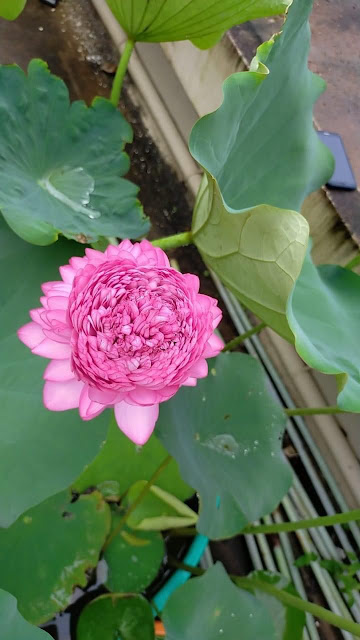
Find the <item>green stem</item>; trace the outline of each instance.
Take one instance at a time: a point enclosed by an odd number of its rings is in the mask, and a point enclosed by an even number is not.
[[[269,594],[281,602],[285,605],[310,614],[317,618],[327,622],[337,628],[350,632],[356,637],[360,637],[360,624],[337,615],[325,608],[293,595],[270,584],[254,578],[242,577],[229,575],[230,579],[239,587],[252,592],[256,589]],[[195,576],[200,576],[206,572],[198,567],[193,567],[171,559],[170,564],[175,567],[189,572]]]
[[[158,467],[155,471],[133,503],[129,507],[121,519],[117,526],[110,534],[104,544],[103,549],[104,550],[110,545],[112,541],[121,531],[125,525],[128,518],[133,512],[147,494],[158,478],[171,461],[173,456],[168,455]]]
[[[327,407],[309,407],[297,408],[283,409],[288,417],[294,416],[303,416],[314,415],[331,414],[335,414],[346,413],[346,411],[336,406],[331,406]]]
[[[110,98],[111,103],[117,108],[119,101],[124,78],[126,73],[130,58],[135,45],[133,41],[129,39],[126,43],[118,65],[116,73],[113,82]]]
[[[345,265],[345,267],[346,269],[351,270],[360,264],[360,253],[356,256]]]
[[[248,338],[258,333],[266,327],[266,323],[262,322],[232,340],[225,345],[222,352],[230,351],[234,349],[244,342]]]
[[[193,240],[192,239],[192,235],[191,231],[187,231],[189,232],[185,232],[169,236],[157,239],[152,241],[153,246],[158,247],[164,250],[174,249],[192,244]]]
[[[292,532],[300,530],[318,527],[327,527],[350,522],[360,520],[360,509],[359,509],[333,515],[314,518],[310,519],[300,520],[296,522],[286,522],[267,525],[251,525],[242,530],[240,534],[274,534],[284,532]]]
[[[241,578],[235,577],[234,581],[238,586],[251,591],[255,589],[267,593],[286,605],[312,615],[317,618],[322,620],[337,628],[350,632],[356,637],[360,637],[360,624],[337,615],[325,608],[293,595],[285,591],[278,589],[274,586],[266,582],[250,578]]]

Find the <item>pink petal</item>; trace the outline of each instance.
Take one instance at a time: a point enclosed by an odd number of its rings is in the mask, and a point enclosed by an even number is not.
[[[85,257],[81,258],[76,256],[71,258],[69,262],[70,262],[71,267],[77,271],[80,269],[84,268],[88,263],[88,259]]]
[[[43,376],[45,380],[59,382],[68,381],[76,378],[71,368],[71,363],[70,359],[66,359],[62,360],[53,360],[48,364],[46,368]]]
[[[131,405],[125,402],[120,402],[114,406],[116,420],[119,427],[135,444],[142,445],[146,443],[153,431],[159,414],[159,405],[145,406],[147,407]]]
[[[47,305],[48,309],[55,310],[68,310],[69,300],[67,296],[49,296],[47,299]]]
[[[38,346],[44,339],[44,334],[41,327],[35,322],[31,322],[26,324],[18,330],[17,334],[19,338],[25,345],[31,349]]]
[[[100,251],[89,248],[88,247],[85,251],[86,256],[91,263],[96,265],[100,264],[106,260],[104,253],[100,252]]]
[[[208,358],[216,356],[222,351],[224,344],[221,338],[216,335],[217,334],[212,334],[207,343],[204,350],[203,355],[204,358]]]
[[[42,317],[45,311],[46,310],[42,307],[30,310],[29,314],[32,320],[39,325],[44,328],[48,328],[49,326],[47,322],[46,323],[46,319],[45,315],[44,318]]]
[[[69,265],[59,266],[59,271],[63,281],[67,284],[73,285],[72,284],[74,279],[76,275],[76,272],[74,268],[73,268]]]
[[[88,394],[91,401],[105,405],[114,404],[122,400],[124,396],[124,394],[118,391],[97,389],[89,386],[88,390]]]
[[[80,396],[84,386],[83,382],[75,380],[63,382],[46,381],[44,386],[43,397],[44,404],[47,409],[54,411],[63,411],[76,408],[79,406]]]
[[[188,377],[186,381],[182,383],[182,386],[189,386],[193,387],[197,385],[197,378],[193,377]]]
[[[183,274],[183,277],[186,281],[188,287],[194,291],[194,293],[198,294],[200,286],[200,282],[198,277],[196,275],[190,274]]]
[[[131,404],[138,404],[144,406],[148,406],[153,405],[159,402],[159,393],[156,391],[142,387],[138,387],[127,394],[127,401]]]
[[[214,330],[217,327],[221,320],[222,316],[222,311],[216,306],[214,306],[211,310],[211,312],[213,316],[213,319],[212,326]]]
[[[94,402],[89,398],[88,389],[89,389],[87,385],[84,385],[83,389],[80,396],[79,408],[79,412],[80,416],[83,420],[89,420],[94,418],[100,414],[106,407],[105,405],[100,403]]]
[[[33,353],[40,356],[51,359],[66,359],[70,358],[71,354],[71,348],[69,343],[58,342],[51,339],[50,338],[46,338],[32,350]]]
[[[120,250],[131,252],[133,246],[130,240],[126,239],[125,239],[118,245]]]
[[[71,284],[66,283],[62,281],[53,281],[47,282],[42,284],[41,287],[46,296],[51,296],[55,295],[62,296],[69,296],[71,291]]]
[[[194,363],[190,369],[189,369],[188,373],[190,377],[203,378],[207,376],[208,374],[208,367],[207,363],[205,359],[201,358],[201,359]]]

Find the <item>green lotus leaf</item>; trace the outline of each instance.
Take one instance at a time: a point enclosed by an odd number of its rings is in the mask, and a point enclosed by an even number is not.
[[[31,640],[51,640],[51,636],[44,631],[29,624],[18,611],[16,598],[0,588],[0,634],[1,640],[18,640],[22,639]]]
[[[167,455],[167,451],[153,434],[145,445],[141,446],[136,445],[120,431],[114,417],[112,416],[106,441],[98,455],[73,484],[73,489],[80,493],[91,487],[96,486],[102,491],[108,492],[110,490],[112,498],[119,501],[121,497],[134,483],[140,480],[149,480],[152,475]],[[159,487],[173,494],[182,501],[189,498],[195,491],[182,480],[176,460],[173,460],[162,473],[157,482]],[[103,483],[116,482],[110,486]]]
[[[221,37],[225,31],[235,25],[257,18],[283,13],[286,9],[290,0],[214,0],[208,7],[202,0],[148,0],[107,0],[108,5],[119,22],[130,38],[136,41],[155,42],[175,41],[188,39],[201,48],[205,49],[215,44]]]
[[[9,591],[17,598],[19,611],[32,624],[41,624],[52,618],[55,613],[64,609],[69,605],[74,587],[78,585],[84,587],[88,580],[87,571],[97,565],[100,552],[110,527],[110,509],[98,492],[82,496],[74,503],[70,502],[71,496],[67,490],[52,497],[24,514],[8,529],[0,530],[0,560],[1,566],[0,587]]]
[[[234,352],[222,354],[209,362],[210,372],[207,378],[200,380],[195,388],[183,387],[172,399],[161,405],[156,434],[167,449],[177,459],[182,475],[199,493],[200,509],[197,530],[212,539],[220,539],[233,536],[244,528],[246,524],[255,520],[272,511],[289,489],[292,479],[291,471],[282,454],[281,441],[287,417],[267,389],[264,371],[259,362],[250,356]]]
[[[342,374],[337,404],[346,411],[360,412],[360,351],[358,337],[360,318],[360,276],[342,267],[331,265],[322,265],[316,268],[308,254],[304,263],[301,274],[289,299],[287,314],[289,325],[295,337],[295,346],[298,353],[308,365],[326,374]]]
[[[26,4],[26,0],[0,0],[0,17],[9,20],[13,20],[17,18],[23,10]]]
[[[30,61],[27,75],[16,65],[0,66],[0,210],[11,228],[24,239],[35,244],[44,245],[54,242],[60,232],[68,237],[94,243],[100,236],[137,237],[146,233],[150,227],[136,198],[138,187],[121,177],[128,171],[129,161],[123,150],[125,143],[132,140],[132,129],[120,112],[106,99],[97,97],[89,108],[81,101],[70,103],[68,91],[63,81],[50,73],[45,63],[39,60]]]
[[[140,595],[115,593],[100,596],[88,604],[81,613],[78,623],[76,633],[77,640],[126,640],[154,640],[154,622],[150,604]]]
[[[224,206],[216,183],[210,176],[206,175],[194,209],[193,225],[193,239],[206,264],[214,270],[241,302],[287,340],[294,341],[286,317],[287,300],[300,273],[307,248],[309,229],[306,219],[295,211],[279,209],[265,205],[255,207],[242,214],[235,215],[229,213]]]
[[[278,208],[299,211],[305,196],[325,183],[333,171],[334,163],[331,153],[319,139],[313,127],[312,114],[313,104],[325,88],[325,83],[320,77],[310,72],[307,65],[310,37],[308,19],[313,0],[293,0],[282,32],[260,46],[250,67],[250,71],[235,73],[226,79],[223,86],[224,99],[222,105],[214,112],[201,118],[194,126],[190,139],[190,151],[199,164],[216,180],[226,209],[231,213],[245,212],[259,205],[270,205]]]
[[[273,621],[265,605],[251,594],[235,586],[231,581],[222,565],[218,562],[202,576],[191,580],[176,590],[167,603],[162,614],[167,640],[191,640],[202,638],[208,640],[233,640],[237,638],[243,640],[279,640],[274,627]]]
[[[136,593],[143,592],[156,577],[161,566],[165,551],[164,541],[160,533],[153,531],[132,531],[125,527],[111,542],[104,552],[104,557],[108,566],[108,576],[106,582],[107,588],[113,592]],[[112,512],[112,530],[116,527],[121,519],[121,515]]]

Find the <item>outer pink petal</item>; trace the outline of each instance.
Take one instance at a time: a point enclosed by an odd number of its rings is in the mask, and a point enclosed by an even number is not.
[[[146,406],[150,406],[155,404],[159,402],[161,398],[158,392],[154,390],[142,387],[138,387],[127,394],[126,400],[131,404]]]
[[[46,338],[32,350],[33,353],[40,356],[51,359],[66,359],[70,358],[71,354],[71,348],[69,343],[58,342],[48,338]]]
[[[72,380],[76,378],[71,368],[71,363],[70,359],[65,359],[63,360],[53,360],[48,364],[46,368],[43,376],[45,380],[58,382],[62,382]]]
[[[124,394],[120,392],[111,390],[107,390],[97,389],[93,387],[89,386],[88,390],[88,394],[91,401],[105,405],[114,404],[122,400],[124,396]]]
[[[194,377],[190,377],[182,383],[182,386],[189,386],[193,387],[197,385],[197,378]]]
[[[211,310],[213,317],[213,319],[212,326],[214,330],[218,325],[220,322],[222,318],[222,311],[218,307],[214,305],[214,306]]]
[[[67,284],[73,285],[72,284],[74,279],[76,275],[76,271],[73,267],[68,264],[68,265],[61,266],[59,267],[59,271],[63,281]]]
[[[72,288],[71,284],[60,281],[52,281],[41,284],[41,287],[46,296],[55,296],[53,295],[62,296],[69,296]]]
[[[31,349],[33,349],[39,345],[43,341],[45,337],[41,327],[35,322],[31,322],[26,324],[18,330],[17,334],[19,338],[25,345]]]
[[[100,251],[89,248],[85,249],[86,256],[89,262],[96,265],[100,264],[106,261],[106,257],[104,253],[100,252]]]
[[[205,359],[202,358],[193,364],[191,368],[189,369],[188,373],[190,377],[203,378],[205,378],[208,374],[208,365]]]
[[[135,444],[142,445],[146,443],[153,431],[159,414],[159,405],[157,404],[150,406],[142,406],[130,405],[125,402],[120,402],[114,406],[116,420],[119,427]]]
[[[44,386],[43,397],[44,404],[47,409],[54,411],[63,411],[76,408],[79,406],[80,396],[84,386],[84,383],[76,380],[70,380],[72,381],[60,382],[46,381]]]
[[[46,318],[44,315],[45,319],[42,316],[46,310],[42,307],[39,308],[33,309],[29,311],[29,314],[32,320],[39,325],[44,328],[49,328],[49,325],[47,321],[46,323]]]
[[[208,358],[217,356],[222,350],[224,345],[222,339],[215,334],[212,334],[207,343],[204,350],[203,357]]]
[[[196,275],[192,274],[183,274],[183,277],[186,281],[188,287],[194,291],[194,293],[198,294],[200,286],[200,282],[198,277]]]
[[[140,251],[137,257],[137,261],[139,265],[145,265],[147,264],[159,267],[171,267],[167,256],[165,252],[161,249],[153,246],[149,241],[144,239],[136,246]],[[134,256],[136,254],[133,252]]]
[[[49,296],[47,299],[47,308],[50,310],[57,310],[61,309],[66,310],[68,309],[69,301],[68,297],[64,296]]]
[[[129,239],[125,239],[118,245],[120,250],[131,252],[132,250],[133,245]]]
[[[106,405],[101,404],[93,401],[89,398],[88,390],[88,386],[84,385],[83,389],[80,396],[79,408],[79,412],[80,416],[83,420],[89,420],[94,418],[100,414],[105,408],[106,410]]]

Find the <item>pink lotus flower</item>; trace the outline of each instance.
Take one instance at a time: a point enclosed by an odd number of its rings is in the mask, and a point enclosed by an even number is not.
[[[104,253],[86,248],[86,258],[73,257],[67,265],[60,267],[61,281],[48,282],[42,285],[45,296],[41,298],[42,307],[29,312],[32,320],[18,331],[19,339],[36,354],[51,359],[44,373],[44,403],[46,408],[57,412],[78,407],[82,419],[89,420],[100,414],[105,408],[113,406],[118,426],[136,444],[145,444],[153,430],[159,413],[159,403],[170,399],[182,385],[195,386],[198,378],[206,377],[208,369],[205,359],[217,355],[223,347],[222,342],[213,332],[222,317],[215,299],[198,293],[199,281],[195,275],[182,274],[171,268],[166,254],[145,240],[138,244],[125,240],[120,245],[108,247]]]

